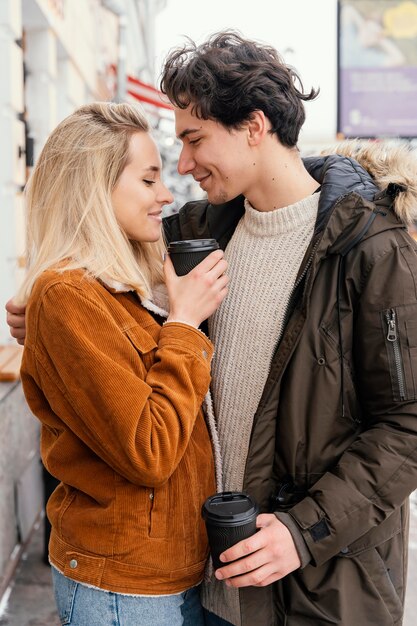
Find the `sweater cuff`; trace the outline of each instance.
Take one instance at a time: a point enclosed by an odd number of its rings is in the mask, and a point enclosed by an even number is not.
[[[312,556],[307,545],[305,541],[302,533],[296,523],[293,519],[288,513],[280,512],[274,512],[275,515],[280,522],[281,522],[287,527],[291,534],[299,557],[301,562],[300,570],[302,569],[311,562]]]

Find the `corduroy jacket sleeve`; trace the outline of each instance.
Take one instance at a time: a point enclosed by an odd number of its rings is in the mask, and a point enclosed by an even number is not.
[[[147,339],[133,343],[126,329],[122,329],[103,304],[87,288],[62,281],[47,286],[41,293],[35,293],[28,309],[28,331],[22,368],[22,382],[29,404],[43,412],[43,422],[62,437],[74,435],[111,467],[134,484],[156,488],[167,481],[178,465],[185,451],[204,397],[209,387],[212,344],[200,331],[181,323],[166,323],[161,329],[158,344],[141,328],[136,326],[135,333]]]

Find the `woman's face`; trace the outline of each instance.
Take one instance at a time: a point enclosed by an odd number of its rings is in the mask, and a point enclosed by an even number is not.
[[[155,142],[147,132],[137,132],[131,136],[129,147],[129,159],[112,193],[112,203],[118,223],[129,239],[141,242],[155,242],[161,237],[162,207],[172,202],[173,198],[171,194],[161,181],[161,159]]]

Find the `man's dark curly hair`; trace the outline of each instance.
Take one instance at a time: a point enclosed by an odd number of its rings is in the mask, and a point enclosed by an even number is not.
[[[161,90],[176,107],[183,109],[191,105],[193,113],[202,119],[212,119],[230,128],[240,128],[242,123],[250,119],[254,111],[262,110],[272,125],[271,134],[275,133],[282,144],[288,147],[296,146],[300,130],[305,120],[305,112],[303,102],[314,99],[319,92],[313,89],[308,93],[304,93],[301,80],[295,70],[286,64],[274,48],[257,42],[245,39],[235,31],[223,31],[212,36],[204,43],[197,46],[190,38],[184,46],[171,50],[165,62],[161,79]]]

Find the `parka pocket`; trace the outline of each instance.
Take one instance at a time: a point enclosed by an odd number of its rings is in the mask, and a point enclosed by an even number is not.
[[[408,317],[405,307],[398,307],[384,310],[381,315],[385,338],[392,390],[393,400],[399,402],[415,400],[416,396],[417,383],[416,379],[417,367],[417,320]]]
[[[390,571],[379,552],[377,548],[373,548],[359,554],[354,557],[364,569],[368,578],[368,582],[369,586],[368,593],[376,593],[381,598],[394,623],[401,619],[404,608],[403,603],[393,582]]]
[[[392,619],[392,623],[397,624],[401,618],[404,606],[404,598],[406,579],[406,557],[407,548],[404,541],[407,535],[408,521],[408,503],[401,508],[395,511],[385,520],[354,542],[341,552],[340,557],[353,560],[366,578],[362,585],[362,592],[370,597],[382,598],[384,610],[388,612]],[[380,617],[379,622],[375,620],[373,623],[387,623]]]

